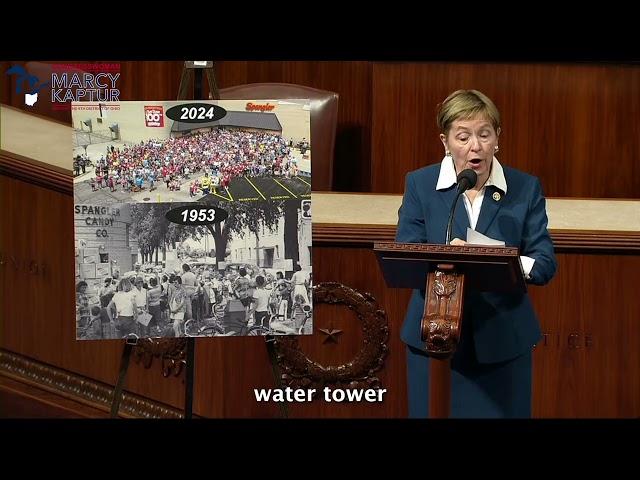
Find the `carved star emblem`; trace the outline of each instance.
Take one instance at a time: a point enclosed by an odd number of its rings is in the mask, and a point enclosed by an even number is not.
[[[323,340],[323,344],[330,341],[335,343],[339,343],[338,342],[337,334],[338,335],[344,332],[343,331],[339,329],[334,329],[332,325],[329,329],[325,329],[321,328],[318,330],[328,336]]]

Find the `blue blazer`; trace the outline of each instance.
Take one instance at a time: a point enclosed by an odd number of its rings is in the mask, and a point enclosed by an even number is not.
[[[557,266],[552,242],[547,229],[548,222],[542,188],[537,178],[514,169],[503,166],[508,192],[502,195],[499,201],[494,200],[493,193],[500,190],[493,186],[487,186],[475,230],[494,239],[505,241],[506,246],[519,248],[520,255],[532,257],[535,261],[528,282],[537,285],[544,285],[554,276]],[[477,357],[479,363],[494,363],[512,359],[532,349],[541,337],[540,325],[527,294],[503,294],[466,291],[464,304],[462,328],[471,328]],[[440,170],[440,163],[422,168],[407,174],[404,195],[400,209],[396,238],[396,242],[444,244],[449,213],[456,194],[456,185],[441,191],[435,190]],[[424,309],[425,293],[423,289],[413,291],[401,332],[401,339],[407,344],[424,351],[424,344],[420,337],[420,323]],[[462,199],[458,199],[451,238],[466,239],[466,229],[470,224]]]

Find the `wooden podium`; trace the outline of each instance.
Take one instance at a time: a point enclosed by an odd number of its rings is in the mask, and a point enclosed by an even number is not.
[[[430,392],[438,392],[443,405],[430,405],[431,416],[448,416],[450,401],[450,368],[449,361],[455,352],[460,337],[465,291],[513,293],[526,292],[526,284],[517,248],[469,245],[461,246],[434,244],[397,243],[374,243],[374,249],[387,286],[397,288],[425,289],[425,302],[421,325],[421,338],[425,343],[426,355],[441,361],[432,363],[433,373],[430,378]]]

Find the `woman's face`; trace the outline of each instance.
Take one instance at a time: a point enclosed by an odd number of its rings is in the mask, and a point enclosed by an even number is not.
[[[440,137],[446,150],[450,152],[455,164],[456,174],[466,169],[473,169],[478,176],[477,186],[482,186],[490,174],[493,157],[497,147],[500,128],[497,133],[488,119],[483,116],[476,118],[454,121],[447,135],[441,134]]]

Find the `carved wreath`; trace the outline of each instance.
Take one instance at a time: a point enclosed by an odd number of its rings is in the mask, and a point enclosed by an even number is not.
[[[294,388],[319,388],[325,385],[339,384],[347,388],[380,388],[380,380],[373,374],[382,368],[384,359],[388,352],[388,324],[385,311],[380,308],[372,295],[368,293],[361,293],[340,283],[329,282],[316,285],[313,290],[313,306],[323,303],[342,304],[353,310],[361,322],[364,336],[362,348],[350,362],[337,366],[324,366],[308,358],[300,348],[298,338],[294,336],[282,336],[276,338],[275,343],[283,383]]]

